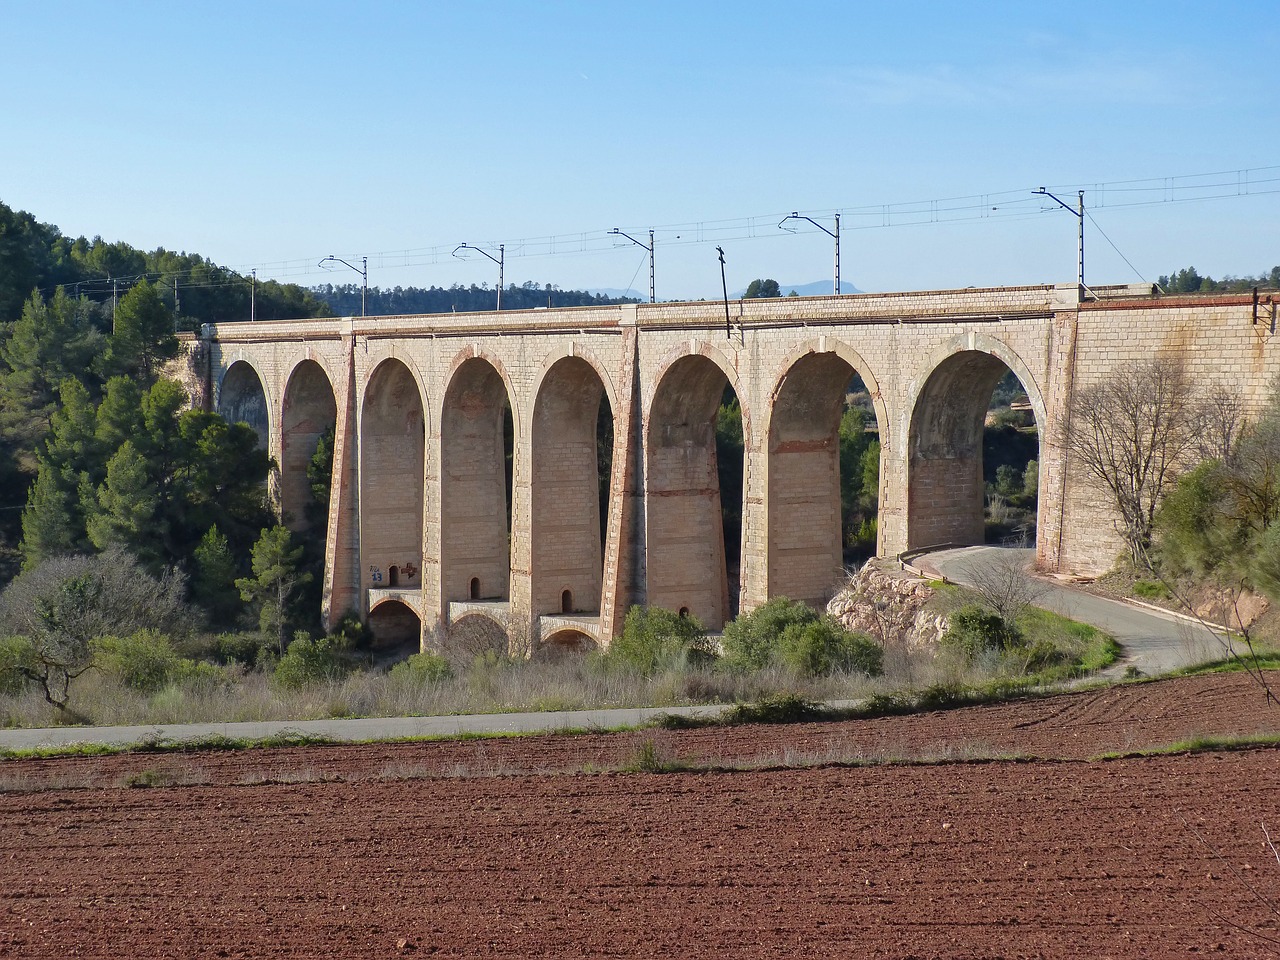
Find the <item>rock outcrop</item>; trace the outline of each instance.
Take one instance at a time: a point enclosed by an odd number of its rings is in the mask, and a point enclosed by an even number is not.
[[[904,573],[886,561],[873,559],[863,566],[832,599],[827,606],[827,612],[836,618],[848,630],[867,634],[886,646],[898,644],[914,647],[934,646],[947,628],[947,617],[926,610],[926,605],[936,592],[926,581]]]

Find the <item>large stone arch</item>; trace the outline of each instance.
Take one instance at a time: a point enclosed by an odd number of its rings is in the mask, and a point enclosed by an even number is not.
[[[440,422],[441,542],[440,552],[443,598],[445,602],[481,600],[505,601],[510,599],[510,557],[506,455],[504,440],[505,407],[512,402],[506,380],[490,359],[471,354],[455,366],[445,392]],[[513,423],[520,423],[512,408]]]
[[[532,455],[530,478],[532,499],[530,521],[532,610],[535,615],[581,612],[598,614],[602,606],[603,548],[601,537],[601,491],[597,444],[597,424],[606,388],[596,368],[582,357],[568,356],[556,361],[541,380],[534,401],[530,436]]]
[[[270,409],[265,379],[252,361],[242,358],[235,358],[226,368],[218,384],[216,410],[226,421],[233,423],[244,423],[256,431],[258,436],[258,447],[263,450],[271,450]]]
[[[320,512],[308,509],[313,501],[308,474],[308,468],[321,437],[336,427],[337,411],[336,395],[329,375],[317,361],[308,358],[297,362],[287,378],[282,402],[280,484],[281,510],[290,528],[298,532],[310,529],[313,520],[323,524],[327,511],[327,503]]]
[[[520,394],[502,358],[492,351],[473,344],[461,350],[452,359],[444,377],[444,382],[451,385],[455,380],[461,367],[474,360],[479,360],[491,366],[502,382],[515,425],[518,430],[522,421],[523,407]]]
[[[987,336],[971,333],[948,342],[931,357],[924,377],[911,385],[909,405],[910,419],[907,435],[907,549],[946,544],[970,544],[984,542],[983,431],[993,389],[1006,372],[1011,369],[1025,388],[1038,426],[1046,423],[1042,389],[1023,360],[1007,344]]]
[[[373,635],[373,643],[376,648],[406,647],[419,644],[422,630],[420,618],[410,605],[397,598],[383,598],[372,606],[367,617],[367,623]]]
[[[726,385],[733,386],[743,407],[744,436],[748,429],[747,409],[732,371],[714,349],[685,353],[664,365],[652,388],[645,423],[645,483],[648,604],[694,614],[708,629],[720,629],[731,614],[715,436],[716,417]]]
[[[594,352],[580,344],[574,343],[568,349],[558,350],[544,357],[542,364],[533,381],[531,395],[536,400],[542,388],[543,383],[552,369],[565,359],[577,358],[589,365],[595,372],[603,387],[605,398],[616,417],[619,406],[617,387],[605,366]]]
[[[575,655],[579,656],[599,650],[600,646],[594,637],[583,631],[571,628],[563,628],[552,633],[543,640],[535,653],[535,658],[542,660],[554,660]]]
[[[364,588],[389,588],[393,578],[398,589],[420,589],[422,584],[425,453],[425,404],[412,371],[399,359],[389,358],[380,362],[368,379],[361,406],[360,483],[360,533],[361,581]]]
[[[475,658],[492,654],[507,655],[512,653],[508,624],[500,613],[491,609],[473,609],[451,621],[444,631],[439,643],[442,652],[469,665]]]
[[[843,570],[843,541],[839,430],[849,383],[856,372],[870,391],[879,431],[887,439],[887,418],[877,381],[868,364],[848,346],[823,337],[791,353],[771,392],[767,414],[767,457],[768,596],[785,596],[822,607],[838,584]]]
[[[738,398],[742,411],[743,429],[747,447],[751,449],[751,438],[753,434],[753,420],[745,387],[737,369],[724,352],[708,342],[692,340],[684,342],[670,350],[659,359],[654,376],[644,378],[642,394],[642,409],[650,411],[660,385],[674,365],[689,357],[701,357],[707,359],[719,369]]]

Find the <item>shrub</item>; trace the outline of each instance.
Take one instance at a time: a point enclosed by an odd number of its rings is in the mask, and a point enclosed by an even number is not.
[[[352,650],[367,650],[372,646],[373,640],[372,630],[360,620],[359,615],[354,611],[348,611],[337,623],[329,633],[329,637],[336,641],[342,648]]]
[[[262,661],[262,654],[265,648],[262,636],[256,632],[231,632],[219,634],[213,643],[212,655],[219,663],[226,664],[236,663],[250,668]]]
[[[426,652],[412,655],[392,667],[390,674],[392,678],[417,684],[439,683],[451,678],[454,674],[448,659],[434,653]]]
[[[883,649],[868,636],[846,631],[831,617],[821,617],[808,624],[787,626],[780,637],[778,657],[781,662],[797,673],[807,676],[825,676],[839,672],[860,672],[874,677],[883,673]]]
[[[764,669],[777,655],[782,634],[790,626],[804,626],[818,620],[818,614],[804,603],[777,596],[750,612],[740,616],[725,626],[722,642],[727,663],[742,669]]]
[[[825,719],[827,715],[822,704],[791,693],[784,693],[763,698],[756,702],[738,704],[724,715],[724,722],[731,724],[777,724],[810,722]]]
[[[191,690],[211,691],[218,688],[230,686],[234,681],[234,672],[213,663],[181,658],[171,672],[170,682]]]
[[[343,649],[333,639],[326,637],[313,640],[303,632],[299,632],[275,667],[273,675],[274,682],[282,688],[294,690],[310,685],[340,678],[349,671]]]
[[[22,637],[1,637],[0,642],[0,695],[15,695],[21,692],[30,680],[30,675],[25,671],[32,666],[33,652],[30,641]]]
[[[1133,584],[1133,591],[1136,596],[1146,599],[1168,599],[1170,595],[1166,587],[1158,581],[1136,580]]]
[[[970,660],[974,659],[989,651],[999,653],[1020,646],[1023,638],[1017,628],[998,615],[975,605],[968,605],[952,614],[948,630],[941,641],[944,646],[957,650]]]
[[[604,656],[606,661],[625,665],[644,675],[651,675],[662,667],[695,664],[709,660],[714,656],[702,625],[695,617],[685,616],[657,607],[634,606],[627,613],[622,634],[613,640]]]
[[[848,632],[832,617],[820,615],[806,604],[779,596],[725,626],[723,643],[727,662],[738,668],[759,670],[774,662],[783,664],[799,674],[810,676],[825,675],[841,671],[859,671],[873,676],[882,673],[883,650],[867,636]]]
[[[110,636],[97,639],[92,644],[96,665],[105,673],[131,689],[144,693],[154,692],[164,686],[176,672],[181,662],[169,638],[157,631],[147,629],[125,636]]]

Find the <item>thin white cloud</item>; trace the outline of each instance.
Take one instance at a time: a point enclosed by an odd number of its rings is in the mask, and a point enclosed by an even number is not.
[[[1172,63],[1155,67],[1134,62],[1099,60],[1091,63],[1068,66],[1003,63],[992,67],[964,69],[943,63],[911,69],[884,67],[859,67],[843,72],[836,81],[842,92],[870,106],[900,108],[912,106],[955,107],[987,107],[1050,106],[1059,101],[1070,101],[1079,108],[1138,104],[1152,106],[1185,105],[1204,98],[1204,89]]]

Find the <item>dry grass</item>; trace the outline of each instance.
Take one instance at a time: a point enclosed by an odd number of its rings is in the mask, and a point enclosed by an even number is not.
[[[201,722],[282,721],[346,717],[463,715],[754,702],[784,694],[815,701],[861,700],[886,694],[946,687],[977,687],[989,682],[1003,667],[993,663],[969,663],[943,652],[892,644],[885,649],[883,676],[874,679],[858,673],[803,678],[779,666],[747,673],[712,667],[672,666],[649,677],[597,656],[567,657],[550,660],[506,659],[487,654],[455,666],[455,676],[442,680],[427,680],[376,669],[359,670],[345,677],[287,691],[265,674],[233,665],[193,682],[174,682],[151,694],[130,689],[102,671],[91,671],[76,681],[70,706],[97,725],[166,725]],[[39,727],[58,725],[64,719],[32,688],[14,696],[0,696],[0,726]]]

